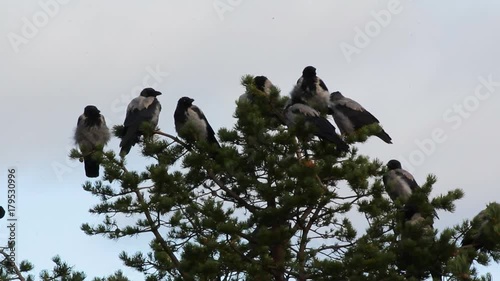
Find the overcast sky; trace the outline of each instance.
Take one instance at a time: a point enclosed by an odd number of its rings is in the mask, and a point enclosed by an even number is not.
[[[163,131],[175,134],[173,114],[178,98],[189,95],[202,108],[215,129],[233,126],[234,101],[244,90],[240,83],[242,74],[265,75],[287,95],[306,65],[313,65],[331,91],[337,90],[361,103],[376,116],[394,141],[391,146],[374,137],[359,146],[360,152],[385,162],[394,158],[401,160],[421,184],[430,172],[438,177],[432,196],[457,188],[465,190],[465,198],[457,202],[457,211],[452,214],[440,212],[436,227],[442,229],[474,216],[489,202],[500,200],[498,178],[500,98],[499,16],[500,2],[382,0],[355,4],[350,1],[279,0],[274,1],[216,0],[151,1],[5,0],[0,4],[0,94],[2,98],[0,153],[2,182],[6,181],[8,167],[18,167],[18,256],[36,263],[36,272],[53,266],[49,258],[57,254],[90,277],[107,275],[122,268],[132,280],[143,280],[142,275],[124,267],[118,258],[118,253],[123,250],[130,252],[146,249],[152,236],[111,241],[105,238],[86,236],[79,228],[83,222],[98,223],[102,218],[90,215],[87,209],[99,202],[80,187],[86,180],[82,164],[68,159],[68,152],[73,147],[72,136],[77,119],[87,104],[97,105],[110,126],[123,123],[126,105],[143,87],[150,86],[164,93],[159,98],[163,108],[158,125]],[[135,146],[127,158],[131,168],[142,169],[145,164]],[[0,221],[2,242],[6,237],[6,219]],[[500,278],[497,264],[488,269],[495,279]],[[114,138],[108,147],[119,151],[118,140]],[[2,195],[0,203],[5,206],[6,198]]]

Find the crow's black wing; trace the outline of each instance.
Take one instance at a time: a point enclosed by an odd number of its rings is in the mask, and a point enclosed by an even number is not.
[[[334,102],[335,106],[335,110],[341,111],[341,113],[347,117],[352,123],[356,130],[361,128],[361,127],[375,123],[379,123],[378,119],[356,102],[352,100],[346,98],[339,102]]]
[[[80,115],[77,121],[77,127],[81,125],[83,121],[84,117],[83,115]]]
[[[214,143],[219,147],[220,147],[220,145],[215,137],[215,133],[214,131],[201,109],[194,105],[192,105],[191,108],[198,116],[198,117],[206,123],[206,127],[208,139],[209,142]]]
[[[159,113],[158,109],[159,105],[161,109],[161,107],[157,99],[153,99],[149,105],[147,99],[143,97],[137,97],[131,101],[127,109],[126,117],[124,122],[124,126],[122,134],[122,139],[120,143],[120,147],[122,147],[120,154],[123,155],[127,155],[132,147],[139,141],[140,131],[140,126],[145,122],[149,122],[156,118],[156,121]]]
[[[335,144],[340,151],[346,152],[349,150],[349,146],[344,142],[336,132],[336,128],[326,119],[322,117],[318,116],[306,116],[305,122],[313,125],[315,130],[315,135],[321,138],[329,141]]]
[[[131,104],[125,118],[124,125],[125,127],[134,126],[134,125],[138,126],[146,121],[150,121],[154,118],[157,111],[157,107],[161,108],[161,106],[156,98],[150,105],[146,107],[142,104]]]
[[[319,85],[322,89],[323,90],[328,92],[329,91],[326,85],[322,79],[318,78],[319,80]]]
[[[405,170],[401,169],[396,169],[398,170],[394,170],[397,175],[406,182],[412,191],[414,191],[420,187],[417,183],[414,178],[410,173]]]

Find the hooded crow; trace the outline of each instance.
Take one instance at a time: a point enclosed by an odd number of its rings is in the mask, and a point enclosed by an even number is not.
[[[277,89],[272,83],[266,76],[257,76],[253,78],[253,83],[258,91],[248,91],[240,96],[238,102],[240,103],[244,102],[253,103],[256,101],[256,95],[266,97],[264,107],[260,107],[261,113],[263,118],[269,119],[276,118],[282,125],[286,125],[284,118],[282,109],[277,109],[273,101],[269,98],[273,87]]]
[[[284,112],[286,124],[289,127],[296,125],[297,119],[300,118],[304,118],[306,128],[307,127],[312,128],[314,135],[322,139],[329,141],[333,143],[337,146],[338,151],[346,152],[349,150],[349,146],[338,136],[336,132],[336,128],[326,119],[320,116],[320,113],[310,106],[300,101],[289,101],[285,107]]]
[[[194,99],[187,97],[183,97],[178,100],[176,109],[174,113],[174,122],[176,131],[180,137],[190,144],[192,144],[203,140],[213,144],[220,148],[220,145],[215,137],[215,133],[201,109],[192,104]]]
[[[273,85],[269,79],[265,76],[255,76],[253,80],[255,85],[257,89],[266,95],[269,96]],[[253,96],[252,94],[244,93],[239,98],[239,102],[246,101],[253,101]]]
[[[398,160],[392,159],[387,164],[388,171],[386,173],[383,177],[383,182],[387,192],[389,196],[394,202],[399,198],[405,204],[404,208],[405,220],[407,221],[411,221],[422,218],[418,207],[408,201],[414,191],[420,188],[412,175],[407,171],[402,168],[401,164]],[[436,212],[434,210],[434,216],[438,217]]]
[[[379,120],[373,116],[373,115],[357,102],[349,98],[344,97],[340,92],[336,91],[330,95],[330,108],[332,111],[334,120],[342,134],[348,135],[365,126],[377,123],[379,125]],[[391,137],[383,130],[375,135],[388,144],[392,144]]]
[[[140,96],[136,97],[128,104],[124,127],[120,144],[121,149],[120,154],[122,157],[128,154],[132,146],[139,142],[139,139],[142,134],[140,127],[145,122],[149,122],[156,127],[158,123],[161,110],[161,105],[156,97],[162,94],[162,93],[151,88],[146,88],[141,91]]]
[[[330,94],[328,89],[323,80],[319,78],[316,74],[316,68],[312,66],[308,66],[303,69],[302,76],[298,80],[296,84],[292,90],[290,94],[292,100],[300,100],[301,102],[306,104],[318,111],[326,113],[329,112],[329,102]]]
[[[92,158],[93,152],[100,147],[101,149],[106,145],[110,138],[110,132],[106,124],[105,119],[100,113],[97,107],[92,105],[89,105],[84,108],[84,113],[79,116],[74,136],[75,143],[79,146],[80,150],[84,157],[85,175],[90,178],[94,178],[99,176],[99,169],[100,165],[99,162]]]
[[[499,232],[491,231],[491,230],[496,228],[495,224],[499,223],[500,208],[500,204],[496,202],[492,202],[484,209],[476,215],[473,219],[471,223],[471,227],[465,234],[461,244],[463,247],[468,245],[473,246],[475,250],[489,250],[495,247],[494,245],[497,244],[499,233],[495,236],[494,234]],[[498,216],[496,217],[491,217],[490,213],[491,214]],[[484,234],[488,232],[488,235]]]

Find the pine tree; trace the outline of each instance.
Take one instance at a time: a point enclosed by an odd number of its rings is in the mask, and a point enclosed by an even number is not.
[[[429,195],[438,178],[430,174],[421,188],[411,196],[412,203],[421,207],[423,220],[413,224],[405,222],[400,201],[393,202],[388,198],[381,179],[387,169],[382,161],[358,154],[355,144],[364,142],[381,128],[371,125],[346,138],[352,148],[348,153],[338,152],[334,144],[311,138],[311,129],[301,123],[289,128],[285,126],[282,110],[288,98],[275,86],[268,95],[255,88],[252,76],[248,75],[241,79],[247,94],[254,98],[250,101],[236,102],[234,117],[236,121],[234,127],[218,129],[218,136],[222,147],[213,155],[215,147],[203,142],[190,145],[171,134],[144,124],[145,133],[140,147],[146,160],[152,162],[142,171],[129,170],[126,159],[119,158],[114,151],[108,150],[97,154],[105,170],[102,180],[84,183],[84,189],[102,200],[91,209],[92,213],[104,216],[103,222],[95,227],[84,223],[81,229],[89,235],[103,235],[110,239],[153,233],[148,253],[121,253],[120,258],[125,265],[144,273],[146,280],[277,280],[426,280],[432,276],[436,280],[487,280],[488,276],[479,278],[472,262],[487,264],[492,260],[498,262],[500,242],[500,208],[492,203],[487,212],[487,220],[464,221],[461,225],[439,231],[433,228],[433,214],[435,210],[454,212],[454,202],[464,196],[459,188],[431,199]],[[365,219],[365,229],[356,229],[353,223],[353,217]],[[70,268],[57,259],[53,275]],[[119,219],[130,215],[137,219],[134,225],[122,224]],[[63,280],[83,280],[85,274],[76,272],[61,272],[75,277]],[[120,271],[112,276],[95,280],[127,280]],[[475,245],[481,241],[481,249],[459,244],[465,237]],[[70,156],[75,159],[82,156],[75,149]],[[115,135],[119,135],[120,126],[114,126]]]

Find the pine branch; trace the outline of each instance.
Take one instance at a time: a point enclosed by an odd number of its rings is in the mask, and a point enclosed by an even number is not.
[[[171,139],[175,142],[181,145],[185,148],[189,150],[191,149],[189,145],[178,138],[170,134],[162,132],[163,131],[155,131],[154,134],[162,135],[163,136],[167,137]]]
[[[236,200],[239,204],[243,206],[249,211],[253,213],[260,209],[250,204],[242,198],[235,192],[225,186],[220,180],[216,178],[214,173],[210,170],[207,170],[207,173],[211,180],[213,181],[232,198]]]
[[[322,207],[320,207],[324,204],[320,204],[320,206],[318,207],[306,226],[302,229],[302,233],[300,241],[300,244],[297,256],[298,257],[299,269],[299,273],[298,280],[301,281],[305,281],[309,278],[308,277],[305,272],[305,264],[306,262],[305,251],[307,247],[308,237],[309,231],[312,227],[314,220],[315,222],[318,216],[321,211]]]
[[[143,208],[144,213],[149,224],[150,224],[151,230],[155,237],[159,242],[163,249],[167,254],[174,264],[177,270],[183,278],[185,280],[194,280],[187,273],[182,270],[180,266],[180,262],[175,255],[161,235],[158,230],[159,227],[152,218],[151,213],[145,200],[143,195],[138,188],[135,188],[134,191],[137,197],[138,202]],[[123,171],[128,174],[128,170],[120,163],[118,163]]]
[[[14,262],[10,261],[10,258],[8,254],[3,251],[5,250],[0,250],[0,254],[2,254],[5,258],[6,259],[8,264],[14,269],[16,276],[17,274],[17,279],[19,279],[21,281],[25,281],[27,280],[23,277],[21,272],[17,265]]]
[[[257,211],[259,209],[258,208],[252,205],[247,202],[236,193],[228,188],[227,188],[223,182],[216,178],[215,174],[211,170],[207,169],[208,177],[209,175],[210,179],[214,182],[232,198],[236,200],[239,204],[243,206],[248,210],[253,213]],[[175,142],[183,146],[187,149],[190,149],[190,146],[178,138],[173,136],[173,135],[165,133],[160,131],[156,131],[155,134],[158,134],[167,137],[171,139]]]
[[[148,208],[147,207],[147,203],[145,203],[145,200],[142,194],[139,190],[136,190],[136,194],[138,198],[138,200],[141,205],[145,206],[144,211],[144,213],[151,227],[151,231],[152,231],[156,239],[157,239],[164,250],[168,255],[171,260],[173,261],[176,266],[177,270],[178,270],[185,280],[191,280],[187,274],[183,272],[180,268],[180,262],[171,250],[164,239],[163,238],[159,233],[158,231],[158,227],[153,220]]]

